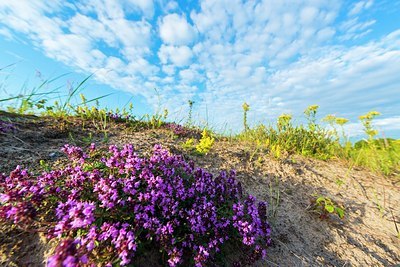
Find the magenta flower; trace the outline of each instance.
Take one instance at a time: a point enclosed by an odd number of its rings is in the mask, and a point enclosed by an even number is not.
[[[18,225],[34,227],[36,222],[46,219],[43,225],[49,228],[46,236],[59,242],[53,254],[48,260],[48,266],[106,265],[110,262],[116,261],[122,266],[134,263],[137,253],[148,246],[154,246],[166,256],[165,263],[171,266],[188,265],[190,261],[197,266],[206,266],[215,260],[214,256],[229,242],[239,242],[248,253],[249,264],[260,258],[265,257],[266,249],[270,241],[270,227],[267,221],[266,202],[258,202],[253,196],[246,196],[234,172],[222,172],[215,177],[204,169],[194,167],[193,162],[186,162],[181,156],[173,155],[159,145],[155,146],[152,155],[147,158],[138,156],[132,145],[125,145],[122,149],[111,145],[107,151],[101,151],[91,144],[87,153],[80,147],[65,145],[62,149],[70,159],[70,165],[34,176],[19,166],[7,176],[0,174],[0,218]],[[102,255],[101,264],[96,255]]]

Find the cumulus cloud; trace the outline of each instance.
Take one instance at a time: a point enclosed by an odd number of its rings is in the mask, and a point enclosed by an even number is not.
[[[154,13],[154,4],[152,0],[128,0],[128,2],[137,8],[141,10],[146,17],[151,18],[153,17]]]
[[[60,1],[45,2],[41,1],[9,1],[0,3],[0,23],[6,25],[6,29],[21,33],[49,57],[76,68],[78,72],[94,73],[96,79],[102,82],[117,88],[122,88],[138,93],[143,91],[144,76],[151,75],[159,69],[149,62],[145,57],[150,51],[149,47],[152,27],[149,22],[141,19],[136,21],[127,19],[122,5],[116,1],[104,0],[100,3],[96,1],[88,1],[84,6],[81,2],[74,5],[65,5]],[[74,10],[69,18],[61,20],[60,13],[64,7]],[[143,12],[150,10],[150,5],[140,1],[134,1],[136,6],[141,7]],[[101,47],[103,42],[109,49],[105,50]],[[112,55],[107,54],[113,51]]]
[[[193,56],[193,54],[190,48],[186,46],[176,46],[162,45],[158,53],[158,55],[160,59],[163,64],[171,63],[177,67],[181,67],[189,65]]]
[[[169,12],[174,11],[180,8],[179,7],[179,6],[177,2],[175,1],[169,1],[164,7],[164,11]]]
[[[162,18],[160,23],[159,30],[161,39],[167,44],[174,45],[187,45],[193,42],[196,34],[194,28],[189,24],[185,18],[177,14],[169,14]]]

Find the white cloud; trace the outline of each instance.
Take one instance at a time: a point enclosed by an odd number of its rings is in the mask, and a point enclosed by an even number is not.
[[[378,130],[380,138],[381,137],[387,137],[385,133],[388,132],[395,131],[399,131],[400,129],[400,117],[398,116],[393,116],[395,117],[384,118],[382,119],[378,118],[374,119],[372,123],[372,127]],[[359,122],[352,122],[352,123],[345,124],[344,129],[346,133],[349,137],[359,137],[364,136],[365,139],[367,137],[364,131],[363,125]]]
[[[362,12],[362,11],[370,8],[373,4],[373,0],[369,0],[367,1],[360,1],[354,4],[351,10],[349,11],[348,16],[353,16],[357,15]]]
[[[90,9],[92,11],[96,12],[99,17],[99,20],[106,20],[104,19],[115,20],[122,19],[126,16],[125,15],[123,8],[119,1],[111,0],[90,0],[86,3],[79,3],[82,5],[86,5],[86,8]]]
[[[114,70],[121,70],[125,68],[126,66],[126,64],[119,58],[112,56],[111,56],[107,58],[105,66],[105,69]]]
[[[5,40],[7,40],[11,41],[15,39],[13,35],[10,31],[9,29],[5,28],[0,28],[0,35],[1,35],[7,39]]]
[[[127,19],[124,10],[124,6],[117,1],[109,0],[96,1],[90,0],[85,6],[81,3],[77,4],[79,12],[69,20],[69,29],[74,32],[92,38],[93,45],[100,41],[104,41],[108,46],[119,50],[126,60],[136,60],[150,53],[149,46],[151,42],[152,28],[151,24],[144,19],[136,20]],[[151,1],[133,1],[129,3],[141,9],[144,12],[150,12],[154,7]],[[93,19],[93,13],[98,17]]]
[[[178,67],[181,67],[189,65],[193,56],[193,54],[190,48],[186,46],[170,46],[162,45],[158,53],[158,55],[160,59],[163,64],[171,63]]]
[[[341,23],[340,28],[339,28],[342,33],[340,40],[344,41],[349,40],[355,40],[363,37],[372,32],[372,26],[377,22],[376,19],[371,19],[370,16],[364,16],[367,14],[367,10],[371,8],[373,4],[373,0],[362,0],[352,5],[347,15],[348,19]]]
[[[194,64],[189,67],[189,68],[181,70],[179,73],[180,79],[181,84],[188,85],[188,84],[199,83],[203,82],[204,78],[199,72],[200,66],[195,64]]]
[[[307,25],[313,23],[314,19],[317,17],[319,10],[315,7],[309,6],[304,8],[303,8],[300,13],[300,20],[303,25]]]
[[[150,34],[151,25],[149,23],[142,21],[131,21],[124,19],[118,19],[120,20],[107,21],[106,24],[115,34],[119,39],[123,45],[128,46],[137,46],[144,47],[149,44]]]
[[[376,22],[375,18],[371,20],[360,22],[358,18],[358,17],[351,19],[343,23],[340,28],[344,33],[340,38],[341,40],[345,40],[356,39],[360,38],[371,32],[371,26],[373,26]]]
[[[151,32],[151,25],[144,20],[133,21],[125,18],[123,6],[116,1],[104,0],[100,5],[98,1],[88,1],[85,6],[80,3],[75,5],[69,4],[68,8],[74,11],[69,19],[61,19],[58,13],[64,4],[60,1],[45,2],[41,1],[22,1],[0,2],[0,22],[13,31],[21,33],[48,56],[75,68],[78,72],[93,73],[97,80],[114,87],[146,95],[143,91],[144,77],[158,71],[157,67],[152,65],[144,58],[150,51],[149,47]],[[105,50],[100,49],[99,44],[102,41],[116,52],[118,57],[107,55]],[[145,8],[140,3],[136,2],[138,6]]]
[[[175,1],[170,1],[165,5],[164,10],[167,12],[169,12],[177,10],[179,7],[178,3]]]
[[[184,17],[180,16],[177,14],[169,14],[162,18],[160,22],[159,29],[161,39],[167,44],[174,45],[186,45],[191,44],[194,40],[196,34],[193,28],[187,21]]]
[[[146,17],[151,18],[153,17],[154,13],[154,5],[153,0],[128,0],[129,4],[130,3],[141,10]]]
[[[158,72],[159,68],[149,63],[146,59],[142,58],[137,58],[139,59],[129,62],[125,71],[126,73],[130,75],[138,75],[138,74],[142,75],[145,80],[147,76],[151,76]]]
[[[41,40],[41,44],[45,52],[49,57],[54,58],[69,65],[73,65],[78,67],[82,69],[86,69],[92,66],[101,66],[102,64],[101,60],[104,59],[104,55],[98,56],[94,56],[90,54],[91,49],[91,45],[89,41],[85,38],[79,35],[71,34],[63,34],[61,35],[55,35],[52,39],[48,38]],[[102,54],[101,52],[98,53]]]
[[[377,127],[384,127],[388,129],[389,130],[400,130],[400,116],[396,116],[398,117],[394,117],[382,119],[376,119],[374,123]]]
[[[84,15],[79,13],[74,16],[68,21],[69,27],[70,32],[78,35],[90,37],[93,41],[104,41],[108,46],[113,47],[117,47],[117,41],[115,35],[110,31],[107,28],[103,23],[95,19]]]
[[[173,76],[175,73],[175,66],[173,65],[163,65],[162,67],[162,71],[166,74],[170,76]]]

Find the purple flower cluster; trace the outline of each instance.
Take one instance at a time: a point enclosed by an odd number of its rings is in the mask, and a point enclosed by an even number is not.
[[[60,203],[56,209],[56,215],[59,220],[55,228],[55,234],[60,236],[68,229],[76,229],[85,228],[91,225],[94,221],[94,211],[97,207],[92,203],[84,202],[68,199],[66,203]]]
[[[5,133],[12,131],[16,129],[14,125],[12,124],[13,123],[7,122],[0,120],[0,132]]]
[[[176,123],[167,123],[166,126],[166,128],[170,129],[175,135],[183,137],[188,135],[190,132],[190,130],[183,126]]]
[[[270,241],[270,229],[266,216],[266,202],[257,202],[253,196],[243,197],[240,183],[236,181],[234,171],[227,173],[223,171],[214,179],[211,174],[200,168],[195,168],[193,163],[185,162],[181,156],[172,155],[159,145],[155,145],[153,155],[149,158],[139,157],[135,152],[132,145],[126,145],[121,149],[115,146],[110,146],[108,152],[100,151],[92,144],[86,153],[79,147],[65,145],[62,150],[67,154],[71,162],[68,166],[35,176],[18,167],[8,176],[0,175],[0,219],[26,226],[47,225],[49,238],[60,240],[48,262],[49,266],[73,266],[89,264],[105,265],[118,259],[120,265],[126,265],[134,261],[138,251],[149,246],[157,246],[167,257],[166,262],[169,266],[188,265],[203,266],[209,263],[228,241],[239,243],[248,250],[250,262],[265,256],[266,248]]]
[[[65,238],[60,241],[55,249],[52,256],[49,257],[47,267],[57,267],[62,266],[69,267],[73,267],[81,265],[88,263],[87,255],[78,255],[82,253],[80,253],[77,248],[78,241],[71,238]]]
[[[126,121],[131,119],[132,118],[131,115],[127,114],[129,115],[123,115],[117,112],[108,112],[107,114],[108,118],[109,118],[116,121]]]

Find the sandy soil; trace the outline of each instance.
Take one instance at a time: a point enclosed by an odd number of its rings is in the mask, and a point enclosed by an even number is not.
[[[149,152],[155,144],[160,143],[174,153],[182,154],[185,158],[194,160],[197,165],[215,173],[222,169],[236,169],[237,176],[249,193],[269,202],[270,221],[273,228],[272,237],[273,241],[266,260],[257,263],[256,266],[395,266],[400,264],[400,239],[396,227],[400,228],[400,179],[381,176],[359,168],[349,168],[346,163],[338,160],[322,161],[295,156],[286,156],[278,160],[267,156],[263,151],[256,152],[250,145],[219,139],[207,156],[191,156],[180,147],[185,138],[172,138],[169,131],[164,129],[154,130],[145,129],[133,131],[120,124],[111,124],[107,132],[108,142],[103,144],[104,134],[92,125],[83,127],[81,121],[72,118],[69,122],[38,118],[31,116],[16,116],[0,112],[0,119],[12,121],[17,127],[14,131],[0,134],[0,171],[6,173],[19,164],[29,168],[36,168],[41,160],[54,161],[64,156],[58,150],[65,143],[84,145],[91,141],[104,145],[133,143],[139,152],[145,154]],[[49,245],[43,243],[43,238],[36,234],[13,230],[0,225],[0,266],[44,266],[45,255]],[[345,207],[345,217],[341,220],[335,215],[323,220],[309,207],[314,194],[327,196]]]

